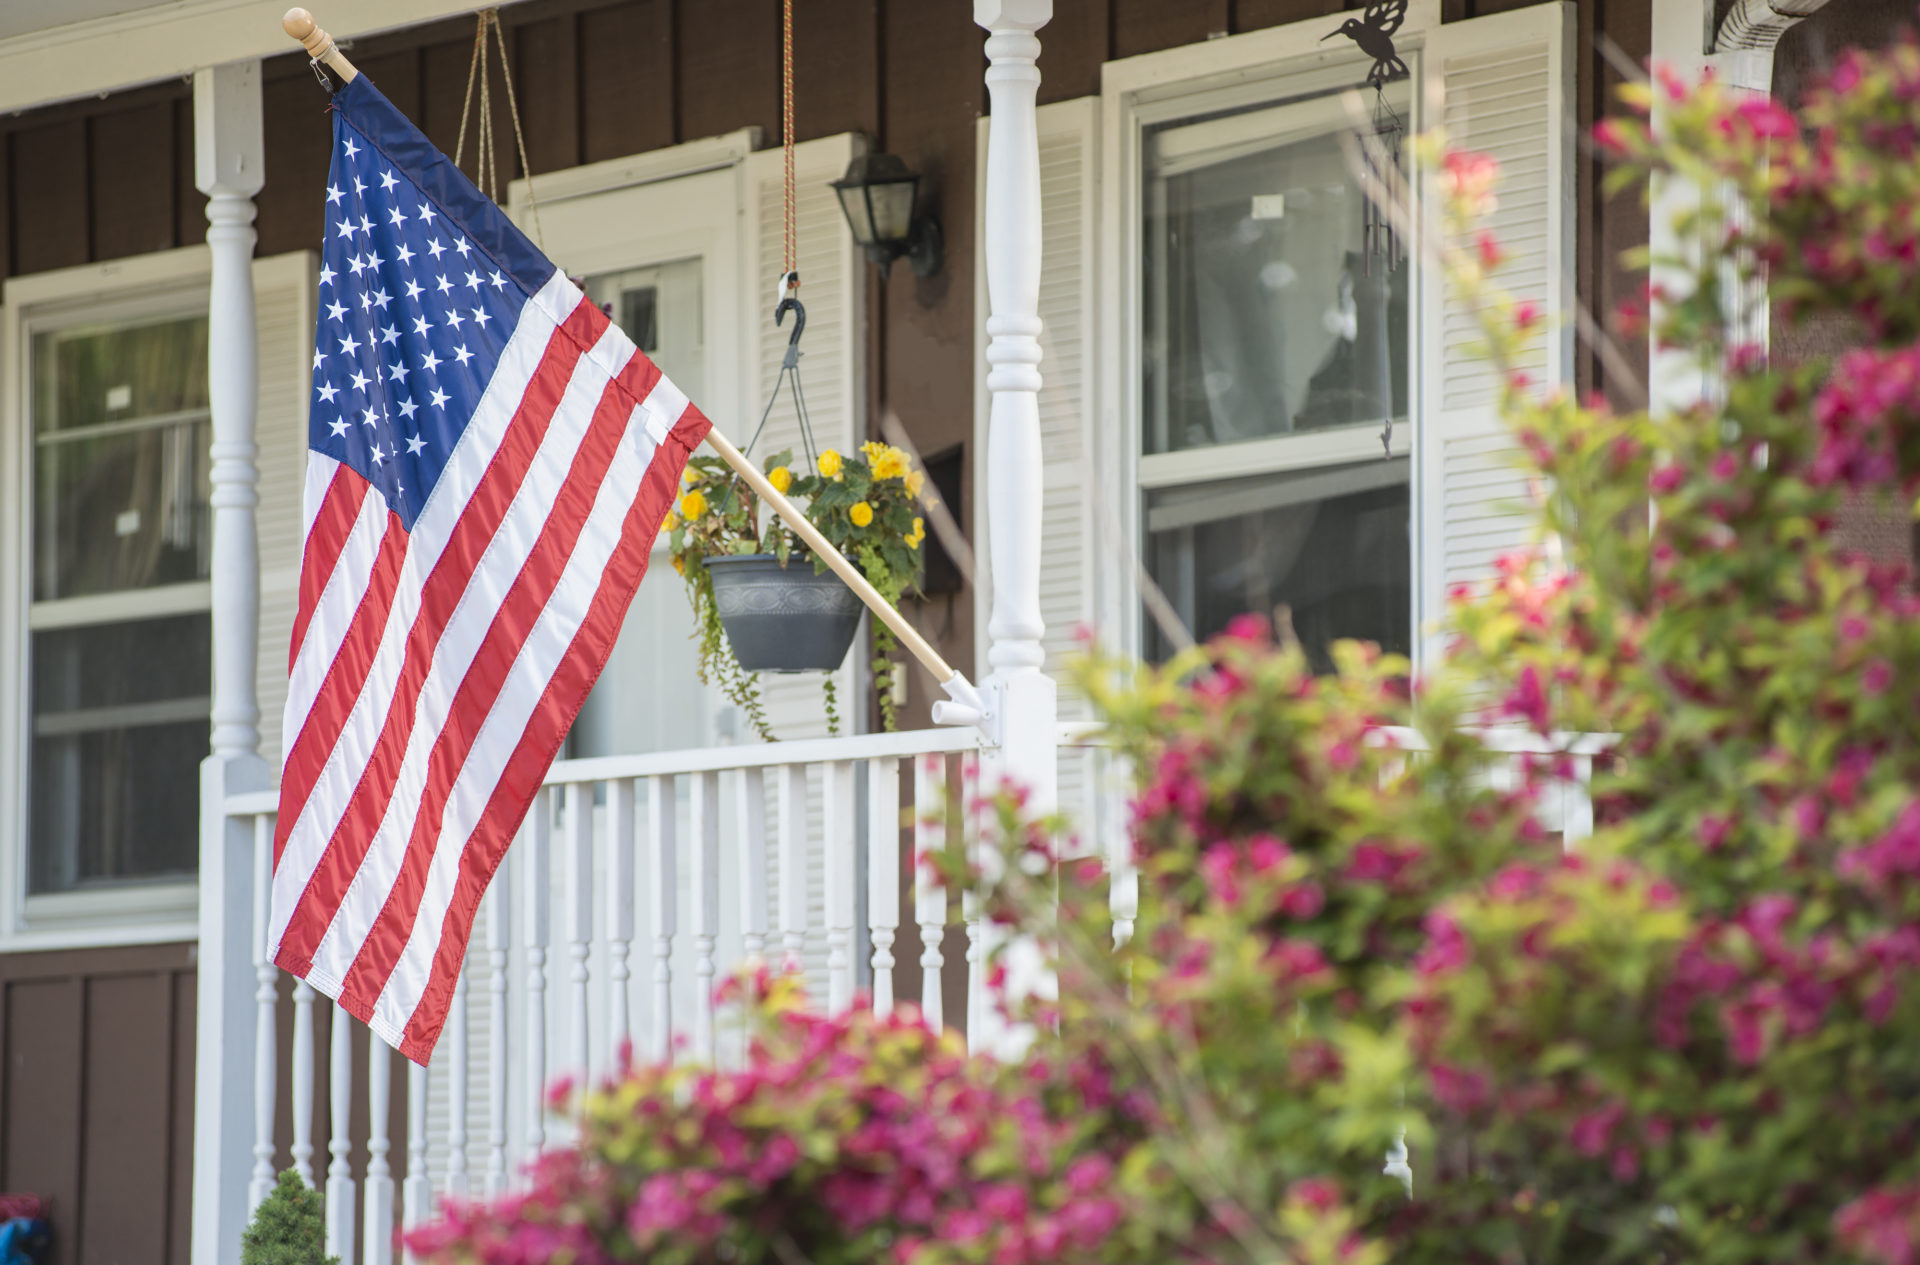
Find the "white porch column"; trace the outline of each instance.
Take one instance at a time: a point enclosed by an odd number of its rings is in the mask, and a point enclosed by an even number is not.
[[[256,752],[258,711],[254,689],[257,571],[254,421],[256,397],[255,331],[251,263],[254,241],[252,196],[261,188],[264,170],[259,62],[199,70],[194,82],[196,185],[207,194],[212,273],[209,314],[209,391],[212,414],[212,753],[202,765],[192,1253],[193,1265],[236,1262],[247,1217],[254,1086],[254,988],[251,935],[254,867],[251,821],[229,822],[223,810],[226,795],[271,786],[272,774]]]
[[[1036,105],[1040,43],[1035,33],[1052,18],[1053,0],[974,0],[975,21],[989,32],[985,45],[991,115],[984,189],[984,250],[990,306],[987,386],[991,395],[985,471],[992,583],[987,689],[999,742],[984,759],[982,791],[992,791],[1005,779],[1027,789],[1031,811],[1051,812],[1057,799],[1057,707],[1054,681],[1044,674],[1039,586],[1043,460],[1038,413],[1041,320],[1038,315],[1042,238]],[[1051,984],[1031,943],[1020,943],[1009,954],[1010,987],[1017,995],[1051,991]],[[1004,1031],[985,1005],[975,1010],[985,1031],[969,1034],[975,1049],[1005,1049],[1020,1038]]]
[[[212,415],[212,493],[213,749],[216,754],[250,754],[257,751],[259,713],[255,691],[258,608],[258,570],[255,420],[257,393],[257,340],[252,272],[255,209],[252,199],[262,186],[264,166],[258,61],[201,70],[195,76],[196,184],[208,197],[208,242],[212,258],[209,316],[209,392]]]

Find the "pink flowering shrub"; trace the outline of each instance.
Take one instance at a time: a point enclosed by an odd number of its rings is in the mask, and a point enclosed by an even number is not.
[[[451,1201],[433,1223],[408,1234],[408,1247],[426,1258],[512,1264],[630,1260],[833,1263],[895,1258],[929,1262],[1044,1262],[1087,1253],[1112,1239],[1123,1214],[1113,1188],[1114,1156],[1140,1131],[1136,1105],[1119,1101],[1096,1057],[1072,1061],[1036,1059],[1012,1070],[966,1056],[959,1037],[934,1035],[910,1011],[885,1020],[854,1012],[831,1020],[802,1010],[796,979],[761,976],[741,988],[761,1023],[748,1063],[735,1071],[636,1064],[583,1093],[558,1085],[551,1105],[575,1113],[578,1142],[549,1151],[534,1165],[528,1190],[496,1201]]]
[[[1261,616],[1155,670],[1095,658],[1077,672],[1138,779],[1130,824],[1139,891],[1130,938],[1113,948],[1113,876],[1067,849],[1068,823],[1031,820],[1012,791],[987,802],[998,859],[926,857],[1058,969],[1058,1001],[1003,1003],[1035,1036],[1020,1061],[970,1059],[911,1015],[807,1017],[784,979],[747,989],[760,1036],[739,1070],[635,1066],[572,1098],[580,1141],[540,1160],[526,1194],[453,1206],[409,1243],[442,1261],[981,1262],[1259,1261],[1292,1265],[1844,1262],[1920,1265],[1920,606],[1908,570],[1847,555],[1831,534],[1843,496],[1914,501],[1920,469],[1920,44],[1879,55],[1848,57],[1799,119],[1765,98],[1661,79],[1665,139],[1618,120],[1599,136],[1627,178],[1697,181],[1703,206],[1685,229],[1707,246],[1691,283],[1669,279],[1627,318],[1725,373],[1715,400],[1678,411],[1620,413],[1509,377],[1504,404],[1556,550],[1506,558],[1490,583],[1457,593],[1448,659],[1413,690],[1409,664],[1348,644],[1326,677]],[[1448,204],[1448,267],[1487,315],[1490,354],[1504,366],[1562,316],[1490,291],[1501,248],[1476,222],[1497,204],[1495,164],[1430,148]],[[1839,363],[1779,367],[1729,334],[1723,278],[1764,273],[1784,319],[1846,312],[1863,333]],[[1569,852],[1558,832],[1561,792],[1591,758],[1594,833]],[[1528,728],[1556,749],[1513,765],[1472,736],[1469,720]],[[1579,733],[1618,736],[1599,758],[1569,746]]]

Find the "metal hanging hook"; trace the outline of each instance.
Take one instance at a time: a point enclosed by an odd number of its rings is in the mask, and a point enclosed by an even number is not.
[[[797,271],[791,271],[782,275],[778,291],[778,300],[774,313],[775,326],[783,324],[786,313],[791,310],[796,315],[796,322],[791,332],[783,363],[784,370],[797,368],[799,353],[798,346],[804,331],[806,320],[804,305],[795,295],[799,281]]]

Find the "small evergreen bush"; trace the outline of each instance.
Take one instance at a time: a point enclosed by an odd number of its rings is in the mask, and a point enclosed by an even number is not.
[[[282,1172],[276,1185],[256,1211],[242,1238],[241,1265],[338,1265],[338,1258],[325,1255],[325,1236],[322,1198],[291,1169]]]

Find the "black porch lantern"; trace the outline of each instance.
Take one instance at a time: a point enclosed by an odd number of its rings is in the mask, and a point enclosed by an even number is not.
[[[886,275],[895,259],[905,255],[915,276],[926,279],[938,272],[943,262],[941,237],[938,221],[914,215],[920,177],[895,155],[874,152],[854,158],[842,179],[832,182],[856,243],[864,248],[870,260]]]

